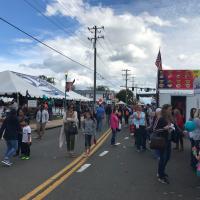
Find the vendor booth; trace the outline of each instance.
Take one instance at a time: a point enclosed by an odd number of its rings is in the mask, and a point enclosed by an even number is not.
[[[200,76],[200,71],[198,70],[160,70],[159,72],[158,79],[159,101],[159,105],[160,107],[165,104],[171,104],[173,108],[178,108],[185,117],[186,121],[189,117],[191,108],[200,108],[199,102],[200,96],[199,91],[198,80]]]

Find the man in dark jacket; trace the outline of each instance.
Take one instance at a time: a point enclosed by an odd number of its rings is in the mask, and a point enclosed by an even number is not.
[[[4,160],[1,162],[7,166],[11,166],[13,164],[10,162],[10,158],[17,153],[16,152],[16,151],[18,147],[18,135],[20,132],[20,125],[19,121],[17,117],[17,113],[15,109],[11,110],[8,116],[4,121],[0,130],[0,139],[2,138],[2,134],[6,142],[7,148],[7,150],[4,157]],[[4,136],[3,134],[4,132]]]

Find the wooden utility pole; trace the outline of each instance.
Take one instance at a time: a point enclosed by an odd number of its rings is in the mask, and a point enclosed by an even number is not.
[[[93,100],[93,106],[95,110],[96,100],[96,75],[97,71],[96,58],[97,53],[96,44],[97,40],[101,38],[104,38],[104,36],[97,36],[98,33],[101,33],[101,29],[104,29],[103,25],[102,27],[93,26],[95,27],[89,28],[88,26],[88,30],[95,35],[94,36],[93,38],[87,38],[91,41],[93,41],[94,49],[94,85]]]

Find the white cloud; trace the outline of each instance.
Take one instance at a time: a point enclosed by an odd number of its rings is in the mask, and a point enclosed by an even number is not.
[[[186,60],[188,57],[188,56],[184,54],[180,54],[178,57],[179,60],[182,61]]]
[[[15,42],[24,43],[32,43],[33,41],[33,40],[26,38],[18,38],[14,39]]]
[[[157,25],[162,27],[167,26],[169,27],[172,26],[171,22],[167,20],[163,20],[159,17],[158,16],[154,16],[148,15],[150,14],[146,12],[141,15],[141,16],[145,22],[147,22],[151,25]]]
[[[180,17],[178,20],[181,22],[186,24],[190,22],[189,21],[188,19],[184,17]]]
[[[152,16],[148,13],[144,13],[140,15],[135,15],[125,12],[117,15],[112,8],[107,7],[97,6],[91,6],[81,0],[75,0],[71,1],[65,0],[57,0],[48,5],[47,4],[46,13],[47,16],[60,15],[74,18],[79,22],[80,26],[75,35],[68,37],[60,36],[56,36],[52,39],[45,40],[44,42],[57,49],[65,54],[81,63],[93,68],[93,50],[87,46],[91,46],[87,38],[87,37],[92,35],[87,29],[88,26],[93,27],[94,25],[105,26],[105,33],[103,30],[102,35],[105,35],[105,40],[100,40],[104,48],[103,50],[98,44],[98,54],[102,57],[103,63],[97,58],[97,69],[109,82],[107,82],[103,80],[98,80],[98,83],[102,84],[103,83],[113,88],[119,89],[119,86],[124,84],[121,74],[121,70],[125,68],[131,69],[141,82],[148,79],[147,84],[152,84],[155,78],[156,67],[154,65],[159,46],[162,46],[162,39],[163,35],[153,28],[154,26],[163,27],[171,27],[172,25],[168,20],[164,20],[157,16]],[[14,51],[23,58],[20,63],[25,64],[20,66],[17,71],[27,69],[29,69],[24,71],[34,73],[30,70],[54,75],[58,79],[63,76],[66,71],[70,72],[72,77],[76,78],[78,87],[87,87],[93,85],[93,73],[50,50],[47,49],[41,45],[37,45],[31,49],[21,48]],[[59,80],[59,84],[62,85],[63,80]],[[109,81],[113,83],[111,86]]]

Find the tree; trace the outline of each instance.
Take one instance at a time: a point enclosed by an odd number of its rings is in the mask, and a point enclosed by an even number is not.
[[[97,85],[97,91],[109,91],[110,90],[109,87],[103,85],[99,85],[98,87]]]
[[[121,101],[126,102],[126,90],[124,89],[122,90],[120,90],[119,93],[116,94],[116,97]],[[135,100],[133,97],[133,92],[131,90],[127,90],[127,100],[128,104],[132,104]]]
[[[54,85],[55,85],[55,78],[53,77],[48,77],[44,75],[40,75],[39,78],[48,82]]]

